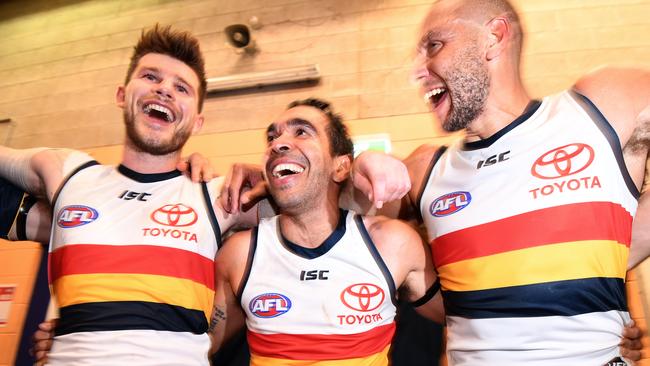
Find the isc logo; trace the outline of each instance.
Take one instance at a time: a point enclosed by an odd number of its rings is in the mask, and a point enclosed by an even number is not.
[[[437,199],[433,201],[430,207],[430,212],[433,216],[438,217],[448,216],[461,210],[469,205],[471,201],[471,195],[469,192],[461,191],[446,194],[437,198]]]
[[[289,311],[291,307],[291,302],[289,298],[281,294],[275,293],[267,293],[265,294],[259,295],[252,299],[249,305],[249,309],[254,316],[262,318],[273,318],[281,315]]]
[[[78,205],[70,205],[62,208],[59,212],[57,216],[57,225],[62,228],[71,228],[80,226],[85,225],[94,221],[99,217],[98,212],[94,209],[90,207],[86,206]]]

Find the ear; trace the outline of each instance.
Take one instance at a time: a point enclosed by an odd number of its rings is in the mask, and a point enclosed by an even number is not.
[[[125,87],[123,86],[119,86],[116,92],[116,105],[121,108],[123,109],[125,105]]]
[[[204,122],[204,116],[201,114],[199,114],[195,117],[194,124],[192,131],[192,134],[196,134],[201,129]]]
[[[504,17],[495,17],[487,23],[488,37],[486,59],[489,61],[501,55],[511,37],[511,26],[509,20]]]
[[[344,181],[349,177],[352,161],[351,155],[343,155],[335,157],[334,162],[334,173],[333,178],[335,182],[340,183]]]

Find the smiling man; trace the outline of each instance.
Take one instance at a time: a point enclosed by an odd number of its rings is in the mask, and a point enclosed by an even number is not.
[[[641,192],[650,143],[650,72],[638,69],[604,68],[579,79],[571,89],[535,101],[524,88],[520,66],[523,33],[518,14],[506,0],[437,0],[425,17],[418,40],[415,75],[425,100],[446,131],[466,130],[466,138],[448,147],[428,145],[419,148],[405,160],[413,185],[402,206],[391,210],[416,214],[426,227],[445,300],[449,363],[453,365],[584,365],[625,364],[619,345],[621,331],[630,318],[625,297],[626,265],[633,266],[650,254],[649,195]],[[387,178],[385,157],[364,153],[355,160],[357,172],[376,182],[378,176]]]
[[[214,258],[221,240],[221,233],[236,223],[257,222],[255,211],[245,215],[225,215],[217,203],[217,184],[197,184],[176,169],[183,146],[191,134],[199,130],[203,122],[201,111],[206,86],[203,59],[196,39],[187,33],[157,26],[143,34],[134,51],[124,85],[117,88],[116,105],[123,110],[126,131],[122,162],[118,167],[100,165],[86,154],[68,150],[37,149],[24,151],[0,148],[0,173],[29,192],[46,198],[53,206],[54,218],[50,247],[50,280],[60,314],[48,365],[208,365],[210,339],[206,333],[214,295]]]
[[[395,302],[400,288],[404,300],[413,302],[424,315],[441,320],[441,313],[435,311],[438,302],[436,277],[430,261],[430,257],[417,232],[402,222],[381,217],[364,217],[339,208],[339,196],[343,182],[348,178],[352,155],[352,143],[339,116],[333,113],[327,103],[313,98],[293,103],[267,130],[267,150],[264,158],[265,176],[271,194],[280,212],[279,216],[262,220],[256,229],[238,233],[227,240],[215,263],[217,286],[212,327],[216,345],[220,344],[227,333],[241,325],[242,315],[246,322],[252,365],[259,366],[283,365],[388,365],[388,354],[395,328]]]

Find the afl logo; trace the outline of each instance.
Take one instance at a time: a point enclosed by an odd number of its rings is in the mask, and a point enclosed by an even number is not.
[[[198,214],[190,207],[179,203],[177,204],[169,204],[159,208],[152,213],[150,217],[156,223],[167,226],[180,227],[192,226],[198,219]]]
[[[458,191],[456,192],[449,193],[439,197],[432,202],[430,206],[430,213],[435,217],[444,217],[456,213],[469,205],[471,201],[471,193],[464,191]]]
[[[554,179],[576,174],[586,169],[593,162],[595,154],[593,148],[587,144],[579,143],[573,143],[556,148],[547,152],[538,158],[534,163],[531,169],[532,175],[538,178],[545,179]]]
[[[359,284],[355,284],[348,287],[342,291],[340,296],[341,300],[345,306],[353,310],[364,312],[369,312],[375,310],[384,302],[385,296],[383,289],[376,285],[368,283],[363,283]]]
[[[99,215],[97,211],[91,207],[80,205],[70,205],[62,208],[57,215],[57,225],[62,228],[72,228],[82,226],[90,223],[96,220]]]
[[[288,297],[278,293],[264,293],[266,294],[259,295],[252,299],[249,304],[249,309],[254,316],[261,318],[272,318],[277,317],[289,311],[291,307],[291,302]]]

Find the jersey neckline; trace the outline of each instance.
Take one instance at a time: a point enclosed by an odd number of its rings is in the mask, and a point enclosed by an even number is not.
[[[279,218],[277,221],[278,227],[278,231],[280,234],[280,239],[283,245],[292,253],[307,259],[315,259],[325,254],[342,238],[346,231],[346,220],[348,212],[347,210],[339,209],[339,220],[335,229],[320,245],[314,248],[310,248],[304,247],[292,242],[283,235],[279,226]]]
[[[527,120],[538,110],[542,103],[540,100],[531,100],[526,107],[523,113],[506,126],[488,138],[470,142],[464,142],[462,149],[468,151],[482,149],[490,146],[504,135]]]
[[[183,174],[178,170],[173,170],[168,172],[147,174],[137,172],[121,164],[117,168],[118,172],[127,177],[138,182],[143,183],[152,183],[166,180],[174,178]]]

